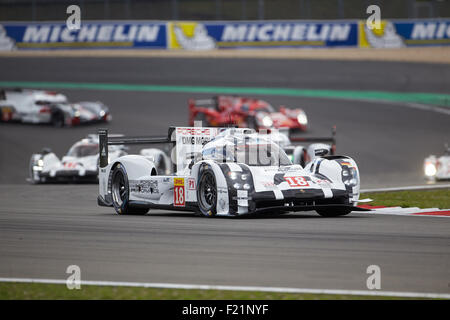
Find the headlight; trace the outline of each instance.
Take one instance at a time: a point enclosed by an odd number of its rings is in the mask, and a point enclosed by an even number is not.
[[[357,171],[355,168],[351,167],[347,168],[343,168],[342,175],[343,180],[344,184],[352,187],[356,186],[358,183],[358,176]]]
[[[103,110],[102,109],[99,113],[99,116],[102,117],[105,115],[105,111]]]
[[[79,112],[78,110],[74,112],[74,117],[79,117],[80,115],[80,110]]]
[[[228,174],[230,178],[230,179],[235,180],[236,180],[238,175],[237,174],[236,172],[229,172]]]
[[[248,177],[248,175],[246,174],[242,174],[241,177],[242,180],[246,180]]]
[[[426,163],[425,168],[425,175],[431,177],[431,176],[435,176],[437,171],[436,168],[436,166],[432,163]]]
[[[40,159],[37,161],[37,165],[40,167],[43,167],[44,163],[42,159]]]
[[[242,186],[238,183],[236,183],[232,186],[236,189],[240,189],[241,187]]]
[[[274,124],[273,123],[272,119],[268,116],[264,116],[264,118],[262,120],[262,124],[266,127],[270,127]]]
[[[243,185],[243,189],[248,190],[250,189],[250,184],[246,183]]]
[[[297,115],[297,121],[302,125],[306,125],[308,123],[306,115],[307,114],[301,113]]]

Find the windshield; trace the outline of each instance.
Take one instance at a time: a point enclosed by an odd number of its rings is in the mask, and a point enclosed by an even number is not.
[[[98,154],[98,145],[96,144],[93,144],[89,145],[81,145],[72,147],[69,151],[67,155],[67,156],[74,157],[81,157],[92,156]]]
[[[257,144],[245,144],[233,145],[229,144],[206,149],[202,153],[204,159],[214,160],[220,162],[225,162],[244,163],[251,166],[283,166],[292,164],[290,160],[283,150],[273,143],[259,143]]]

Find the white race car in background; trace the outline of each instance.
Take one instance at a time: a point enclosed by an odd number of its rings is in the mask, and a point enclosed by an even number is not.
[[[67,154],[60,160],[49,148],[45,148],[39,153],[33,154],[31,157],[29,171],[29,181],[34,184],[42,183],[61,182],[96,182],[98,179],[98,163],[99,159],[98,146],[98,134],[90,134],[85,138],[75,143],[69,150]],[[162,174],[169,174],[171,171],[171,161],[164,151],[154,148],[148,148],[140,150],[141,155],[154,163],[157,170]],[[112,161],[118,157],[126,155],[128,148],[122,145],[110,147],[108,160]],[[117,134],[110,136],[119,137],[123,135]]]
[[[289,158],[279,145],[271,141],[267,134],[260,134],[248,129],[235,129],[232,135],[228,128],[182,127],[171,127],[167,136],[159,137],[125,137],[109,138],[106,129],[99,129],[99,188],[98,205],[113,207],[118,214],[145,214],[151,208],[192,211],[207,216],[235,216],[254,213],[279,213],[316,210],[322,216],[344,216],[352,211],[367,211],[358,207],[360,182],[358,168],[354,160],[346,156],[318,156],[304,167],[292,164]],[[174,175],[160,175],[156,169],[155,163],[148,158],[141,155],[127,155],[108,161],[109,146],[133,144],[165,143],[174,145]]]
[[[450,149],[448,145],[446,145],[444,154],[439,157],[434,156],[436,155],[431,155],[424,160],[424,174],[427,179],[431,181],[446,180],[450,179]]]
[[[44,123],[51,124],[57,127],[70,126],[87,123],[98,122],[108,122],[112,119],[108,107],[100,102],[88,102],[70,103],[65,95],[55,92],[40,90],[18,89],[7,90],[3,89],[0,92],[0,121],[6,122],[15,121],[26,123]]]
[[[92,134],[87,137],[75,143],[69,150],[67,154],[60,159],[50,149],[45,148],[39,153],[31,155],[29,170],[29,181],[34,184],[43,183],[62,182],[90,181],[95,182],[98,178],[98,163],[99,159],[98,150],[98,135]],[[113,160],[126,154],[124,146],[113,146],[109,155],[109,160]]]

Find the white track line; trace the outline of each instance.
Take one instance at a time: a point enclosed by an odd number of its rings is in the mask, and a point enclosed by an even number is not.
[[[434,185],[430,185],[414,186],[394,187],[386,188],[366,189],[362,189],[359,191],[363,193],[370,192],[378,192],[399,191],[417,190],[434,189],[441,189],[450,188],[450,184],[436,184]]]
[[[317,294],[340,295],[382,296],[412,298],[425,298],[450,299],[450,294],[432,293],[408,292],[380,291],[358,290],[319,289],[298,288],[276,287],[246,286],[216,285],[177,284],[169,283],[150,283],[128,282],[102,281],[87,281],[80,281],[81,285],[112,286],[140,287],[147,288],[176,289],[220,290],[233,291],[251,291],[268,292],[291,293],[306,293]],[[31,283],[54,284],[66,284],[67,280],[49,279],[15,278],[0,278],[0,282],[19,283]]]

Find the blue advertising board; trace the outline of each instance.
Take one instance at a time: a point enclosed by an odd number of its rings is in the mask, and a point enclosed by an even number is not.
[[[3,24],[3,32],[15,46],[18,49],[27,49],[90,48],[156,48],[163,49],[167,48],[166,37],[166,23],[144,22],[88,22],[81,25],[80,29],[76,30],[69,30],[64,23],[31,23],[21,24],[17,23]],[[0,39],[5,37],[0,35]]]

